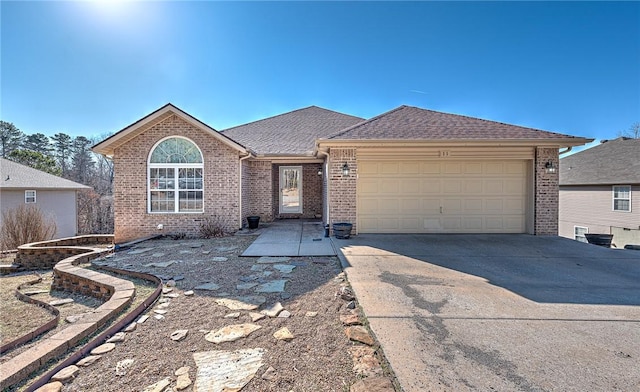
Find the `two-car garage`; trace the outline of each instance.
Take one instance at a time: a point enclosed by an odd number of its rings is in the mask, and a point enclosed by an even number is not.
[[[357,224],[359,233],[524,233],[530,231],[528,227],[531,201],[529,197],[531,186],[532,159],[458,159],[452,158],[432,159],[401,157],[364,156],[358,158],[357,201]]]

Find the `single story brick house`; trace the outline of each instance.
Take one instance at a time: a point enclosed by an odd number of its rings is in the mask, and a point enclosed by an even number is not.
[[[118,242],[157,233],[160,227],[165,233],[197,234],[204,219],[214,217],[230,231],[240,229],[248,216],[260,216],[263,222],[281,218],[321,218],[326,223],[348,222],[353,224],[353,233],[527,233],[539,235],[558,235],[558,149],[586,144],[589,139],[413,107],[402,106],[368,120],[313,106],[231,128],[219,132],[171,104],[167,104],[94,146],[94,152],[112,157],[114,164],[115,237]]]
[[[598,145],[561,159],[560,163],[559,236],[586,242],[585,234],[613,234],[612,243],[619,248],[629,245],[640,245],[640,139],[621,137],[613,140],[605,141]]]

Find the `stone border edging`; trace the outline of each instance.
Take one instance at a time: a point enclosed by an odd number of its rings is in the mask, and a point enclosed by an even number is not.
[[[46,309],[54,315],[54,318],[36,329],[5,344],[0,347],[0,354],[4,353],[17,347],[18,346],[26,343],[38,336],[56,327],[59,321],[60,313],[58,309],[46,302],[40,301],[20,292],[23,286],[38,283],[42,281],[42,277],[39,277],[34,280],[20,284],[15,290],[14,294],[17,299],[23,302],[36,305]]]
[[[125,327],[132,322],[142,313],[155,302],[162,292],[163,285],[161,279],[153,275],[138,272],[123,270],[111,267],[101,266],[96,265],[97,268],[117,273],[132,276],[151,281],[158,284],[155,291],[137,307],[123,318],[84,346],[83,348],[72,355],[54,368],[43,375],[26,389],[24,392],[32,392],[44,385],[49,381],[51,377],[64,368],[69,366],[75,363],[85,356],[93,349],[101,344],[111,336]]]
[[[64,354],[71,348],[106,324],[115,315],[131,303],[135,294],[135,287],[132,282],[94,271],[87,270],[76,265],[113,251],[112,247],[108,248],[97,248],[87,246],[98,244],[113,244],[113,235],[88,235],[40,242],[19,246],[17,257],[26,268],[40,268],[55,261],[53,287],[79,292],[103,299],[107,301],[77,322],[67,327],[33,347],[2,364],[3,370],[0,376],[0,389],[6,388],[24,379],[51,359]]]

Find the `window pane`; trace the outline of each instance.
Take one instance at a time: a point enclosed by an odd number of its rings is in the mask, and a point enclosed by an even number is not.
[[[627,211],[631,210],[629,208],[630,205],[629,200],[614,200],[614,210],[621,211]]]
[[[187,139],[179,138],[169,138],[157,145],[151,155],[150,162],[153,163],[202,163],[202,157],[196,145]]]
[[[179,189],[202,189],[202,169],[198,168],[180,168],[179,171]]]
[[[629,199],[630,195],[630,187],[614,187],[614,198],[616,198]]]
[[[203,191],[179,191],[179,212],[201,212],[203,209]]]
[[[169,191],[150,191],[151,197],[151,212],[173,212],[175,209],[175,192]]]
[[[151,189],[174,189],[174,168],[152,168],[150,171],[150,179]]]

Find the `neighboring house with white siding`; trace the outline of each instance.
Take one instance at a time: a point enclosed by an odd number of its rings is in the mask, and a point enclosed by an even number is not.
[[[77,219],[77,191],[91,188],[87,186],[4,159],[0,157],[0,212],[17,207],[21,205],[33,205],[38,207],[44,214],[53,217],[57,227],[55,238],[67,237],[76,235],[78,226]],[[2,214],[0,213],[0,225],[2,225]]]
[[[640,139],[620,138],[604,142],[597,146],[560,159],[559,232],[560,236],[586,242],[585,233],[614,234],[612,244],[621,249],[628,244],[640,244]]]

